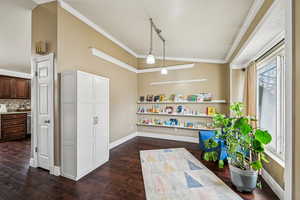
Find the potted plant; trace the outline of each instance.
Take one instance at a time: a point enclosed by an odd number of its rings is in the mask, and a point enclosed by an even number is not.
[[[255,125],[256,119],[250,116],[245,116],[243,112],[244,105],[241,103],[235,103],[229,107],[232,113],[232,117],[227,117],[221,114],[216,114],[213,119],[214,126],[218,129],[216,136],[225,140],[226,146],[227,146],[228,160],[231,178],[232,183],[236,186],[237,190],[242,192],[243,191],[252,192],[256,188],[257,182],[258,172],[263,168],[262,162],[269,162],[265,155],[265,146],[271,142],[272,138],[268,131],[259,129]]]

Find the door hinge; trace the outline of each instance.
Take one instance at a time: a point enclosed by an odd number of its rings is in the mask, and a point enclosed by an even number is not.
[[[35,147],[35,152],[38,152],[38,147]]]
[[[35,76],[37,77],[38,76],[38,72],[36,70],[35,72]]]

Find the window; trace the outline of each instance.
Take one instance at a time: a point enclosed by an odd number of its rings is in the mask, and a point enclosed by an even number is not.
[[[273,140],[266,148],[272,158],[282,161],[284,160],[284,113],[285,115],[284,108],[284,54],[283,47],[258,63],[257,70],[257,108],[258,126],[262,129],[268,130],[272,136]]]

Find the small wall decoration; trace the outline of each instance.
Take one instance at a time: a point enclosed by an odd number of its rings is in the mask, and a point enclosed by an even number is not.
[[[47,41],[39,41],[35,43],[36,54],[38,54],[43,55],[48,53],[48,45]]]

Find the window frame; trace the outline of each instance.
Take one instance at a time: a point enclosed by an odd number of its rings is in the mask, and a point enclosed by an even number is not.
[[[259,73],[260,69],[272,62],[276,59],[277,65],[277,95],[276,124],[277,122],[276,131],[277,141],[276,145],[276,149],[270,148],[266,145],[266,154],[269,156],[283,167],[285,162],[284,155],[285,157],[285,72],[285,56],[284,45],[283,45],[277,49],[269,55],[257,63],[256,76],[256,109],[258,124],[260,119],[259,112],[259,105],[258,107],[259,99]]]

